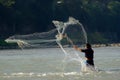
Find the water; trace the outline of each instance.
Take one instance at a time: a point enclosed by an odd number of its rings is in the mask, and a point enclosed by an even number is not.
[[[37,49],[33,49],[17,50],[1,50],[0,53],[0,80],[120,80],[120,52],[120,47],[103,47],[99,48],[94,48],[95,52],[95,63],[96,67],[101,71],[98,72],[94,72],[82,73],[80,70],[81,65],[77,62],[75,61],[71,61],[63,62],[64,56],[65,56],[63,52],[58,48]],[[81,54],[80,52],[79,54]]]

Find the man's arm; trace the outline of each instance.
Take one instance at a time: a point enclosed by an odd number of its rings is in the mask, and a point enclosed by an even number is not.
[[[82,51],[82,49],[75,45],[72,47],[79,51]]]

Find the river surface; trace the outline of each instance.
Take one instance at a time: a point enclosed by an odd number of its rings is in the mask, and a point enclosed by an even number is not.
[[[5,50],[0,50],[0,80],[120,80],[120,47],[102,47],[98,48],[94,48],[95,54],[94,53],[95,58],[94,59],[96,68],[100,71],[86,72],[81,72],[80,68],[81,66],[78,62],[74,61],[69,61],[63,62],[65,56],[61,49],[57,48],[49,48],[43,49],[45,48],[39,49],[27,49],[19,50],[21,49]],[[84,58],[84,54],[83,53],[78,53],[83,55]]]

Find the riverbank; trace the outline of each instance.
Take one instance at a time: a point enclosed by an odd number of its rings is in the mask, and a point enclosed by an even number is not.
[[[5,42],[4,40],[0,40],[0,50],[2,50],[2,49],[20,49],[20,47],[17,45],[17,43],[7,43],[7,42]],[[120,47],[120,43],[111,43],[111,44],[92,44],[92,46],[93,48],[97,48],[97,47]],[[42,47],[42,48],[54,48],[59,46],[56,45],[56,46],[47,46],[47,47]],[[63,45],[63,47],[70,47],[69,45]],[[28,47],[28,48],[34,48],[34,47]],[[41,48],[41,47],[37,47],[37,48]],[[36,48],[36,47],[35,48]]]
[[[0,40],[0,50],[5,49],[15,49],[19,48],[17,44],[18,43],[8,43],[3,40]]]
[[[120,43],[113,43],[109,44],[92,44],[92,47],[96,47],[94,48],[99,47],[120,47]]]

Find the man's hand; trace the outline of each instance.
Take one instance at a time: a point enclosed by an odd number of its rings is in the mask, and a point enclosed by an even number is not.
[[[72,47],[79,51],[81,51],[80,47],[79,49],[78,46],[75,45]]]
[[[78,47],[79,46],[74,45],[73,48],[75,48],[77,51]]]

